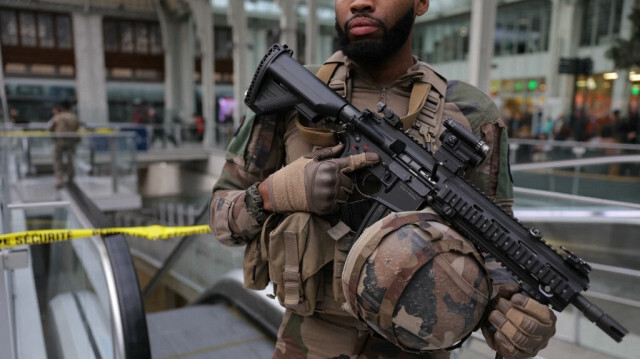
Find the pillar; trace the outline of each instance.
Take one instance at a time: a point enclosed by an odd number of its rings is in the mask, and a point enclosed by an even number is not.
[[[558,74],[559,61],[561,57],[576,57],[579,43],[582,20],[582,9],[576,0],[552,0],[552,7],[548,55],[548,62],[546,79],[547,91],[547,105],[544,112],[544,118],[554,118],[562,114],[567,115],[570,111],[572,101],[575,78],[572,74]]]
[[[87,124],[104,124],[108,122],[108,109],[106,89],[106,81],[102,25],[102,16],[96,14],[72,13],[75,60],[76,91],[78,116],[81,121]]]
[[[285,44],[297,54],[297,11],[296,0],[276,0],[277,4],[279,5],[281,10],[280,23],[280,43]]]
[[[232,26],[233,50],[234,93],[235,105],[235,109],[233,118],[234,124],[234,128],[238,128],[242,119],[245,114],[244,95],[248,82],[246,59],[248,55],[247,36],[247,20],[244,5],[244,1],[230,1],[228,11],[228,21]]]
[[[472,6],[470,30],[469,67],[469,82],[477,87],[485,93],[489,93],[490,89],[490,77],[493,57],[495,22],[497,4],[497,0],[474,0]]]
[[[613,83],[611,109],[612,111],[616,109],[620,110],[622,116],[626,115],[628,111],[631,87],[631,83],[629,77],[630,72],[629,69],[617,69],[618,77]],[[620,37],[627,39],[632,35],[632,24],[629,18],[635,4],[636,0],[625,0],[623,3],[623,7],[621,20],[620,33]]]
[[[317,0],[306,0],[307,4],[307,11],[305,35],[305,64],[318,64],[320,60],[319,60],[317,55],[318,53],[317,49],[319,45],[318,40],[318,35],[319,29],[318,22],[316,14],[317,10]]]
[[[212,8],[208,0],[188,0],[189,5],[196,25],[196,35],[199,40],[200,45],[201,63],[202,112],[205,122],[205,131],[203,141],[203,147],[210,147],[214,144],[215,120],[215,98],[214,65],[214,29]]]
[[[163,8],[159,1],[156,6],[162,35],[163,46],[165,53],[165,91],[164,95],[165,103],[165,125],[177,119],[182,120],[191,116],[195,108],[195,86],[193,76],[195,70],[194,57],[194,40],[193,23],[189,20],[173,18],[169,10]]]

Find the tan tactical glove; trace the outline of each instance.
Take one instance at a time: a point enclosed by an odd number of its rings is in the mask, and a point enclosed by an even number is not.
[[[338,210],[340,204],[346,203],[348,196],[352,193],[354,185],[352,181],[346,174],[352,171],[375,164],[379,161],[379,156],[374,153],[363,153],[342,158],[333,158],[342,152],[344,145],[340,144],[322,149],[310,153],[289,164],[268,177],[267,182],[269,197],[273,211],[279,213],[302,211],[323,215],[332,213]]]
[[[495,305],[488,318],[482,326],[482,332],[490,347],[507,359],[517,359],[533,357],[542,349],[546,347],[549,340],[555,333],[556,316],[548,307],[523,294],[518,292],[518,285],[513,283],[494,286],[494,294],[497,293],[494,300]]]

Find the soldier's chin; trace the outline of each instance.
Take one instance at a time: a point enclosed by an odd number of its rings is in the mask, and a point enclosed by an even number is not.
[[[366,40],[362,40],[355,42],[351,42],[342,48],[342,52],[349,58],[359,63],[376,64],[384,63],[391,55],[380,40],[372,40],[368,39]]]

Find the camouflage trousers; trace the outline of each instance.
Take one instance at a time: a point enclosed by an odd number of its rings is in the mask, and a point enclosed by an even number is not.
[[[333,315],[326,315],[315,313],[311,316],[300,316],[291,311],[287,310],[279,330],[273,359],[384,359],[388,358],[399,359],[449,359],[449,352],[442,351],[419,354],[408,353],[401,350],[390,342],[372,333],[364,327],[356,324],[356,319]]]
[[[54,148],[54,173],[58,181],[63,181],[65,180],[72,181],[74,176],[74,168],[75,146],[56,144]]]

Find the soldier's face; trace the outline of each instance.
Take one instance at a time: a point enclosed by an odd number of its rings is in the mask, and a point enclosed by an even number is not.
[[[335,0],[336,26],[340,47],[346,55],[357,62],[374,63],[382,63],[404,45],[411,33],[415,16],[424,14],[428,10],[429,0]]]

